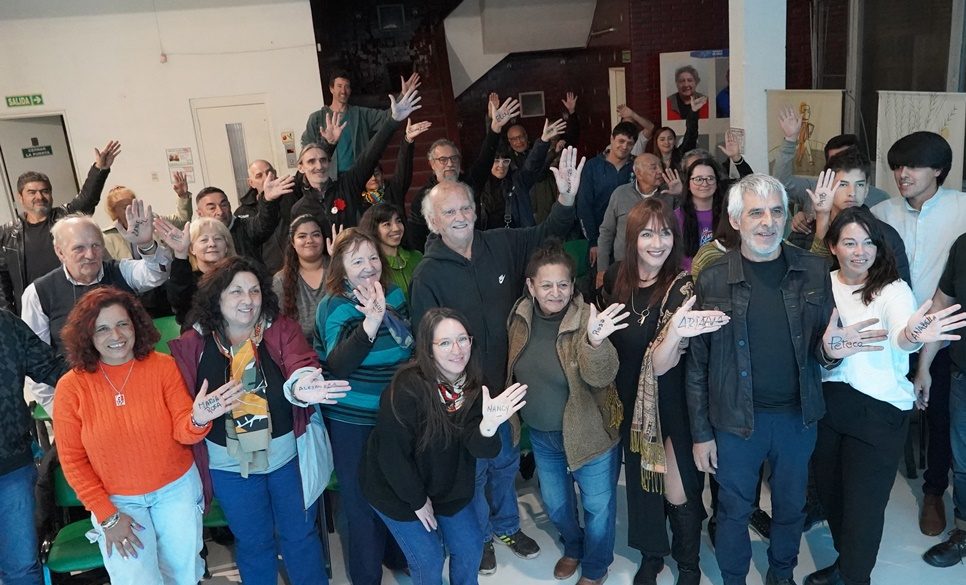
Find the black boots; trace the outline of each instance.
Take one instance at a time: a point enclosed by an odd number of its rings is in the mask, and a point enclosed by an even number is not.
[[[671,526],[672,536],[672,556],[677,563],[679,571],[677,585],[698,585],[702,579],[699,564],[700,540],[704,509],[689,502],[679,506],[666,503],[665,508]]]

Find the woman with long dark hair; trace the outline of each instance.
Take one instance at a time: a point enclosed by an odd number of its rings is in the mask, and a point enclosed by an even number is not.
[[[893,253],[872,213],[862,206],[843,209],[832,222],[824,240],[840,267],[831,273],[832,290],[838,319],[846,326],[868,320],[888,332],[888,340],[843,359],[835,369],[821,371],[827,414],[820,420],[813,459],[816,484],[838,557],[834,564],[810,575],[805,582],[838,583],[869,583],[881,539],[885,510],[895,478],[897,466],[906,437],[910,413],[917,401],[913,385],[907,378],[910,353],[920,350],[923,343],[960,339],[948,332],[966,326],[966,316],[957,305],[927,315],[933,301],[926,301],[917,310],[911,287],[900,278]]]
[[[678,362],[687,338],[719,329],[728,319],[721,311],[691,311],[694,301],[692,279],[680,270],[682,247],[678,224],[669,205],[653,197],[636,205],[627,216],[625,259],[611,267],[605,277],[605,297],[610,302],[619,302],[632,309],[628,328],[613,332],[610,338],[618,353],[619,365],[615,382],[625,414],[621,429],[624,454],[628,516],[628,544],[642,553],[642,561],[634,580],[634,585],[653,585],[664,566],[664,557],[670,552],[678,563],[680,585],[697,584],[700,580],[699,557],[701,522],[705,515],[701,497],[703,481],[694,464],[684,388],[684,366]],[[669,520],[674,541],[669,547],[666,524]]]
[[[331,452],[322,422],[311,421],[311,404],[332,404],[346,395],[347,382],[322,379],[316,354],[306,342],[299,324],[281,314],[265,268],[251,259],[236,257],[224,260],[200,279],[190,315],[191,327],[169,345],[191,396],[207,384],[215,386],[231,381],[241,385],[244,393],[237,405],[215,420],[204,442],[195,445],[194,456],[202,478],[206,503],[217,497],[235,539],[237,565],[243,581],[251,583],[276,583],[280,552],[292,585],[327,584],[317,523],[317,502],[331,475]]]
[[[409,286],[416,267],[422,259],[422,253],[402,246],[406,228],[401,210],[394,204],[383,202],[374,205],[365,211],[358,227],[378,238],[379,247],[386,262],[384,268],[388,273],[392,282],[401,289],[408,302],[409,296]]]
[[[501,448],[497,428],[525,404],[526,385],[513,384],[494,398],[482,383],[478,353],[464,317],[452,309],[438,308],[427,310],[420,323],[414,362],[401,368],[380,400],[378,419],[363,453],[360,481],[364,495],[389,528],[406,555],[413,583],[432,585],[441,583],[444,554],[441,538],[449,553],[449,583],[453,585],[476,585],[484,539],[471,502],[475,494],[476,459],[494,457]]]
[[[718,162],[712,158],[700,158],[692,162],[685,171],[683,199],[680,207],[674,211],[682,233],[683,252],[682,269],[690,273],[692,259],[700,248],[712,240],[720,220],[725,194],[725,184],[722,170]]]
[[[288,243],[283,252],[283,268],[273,278],[273,290],[281,301],[281,310],[282,314],[298,322],[308,342],[312,343],[315,330],[316,308],[325,294],[323,283],[327,261],[325,254],[325,243],[321,228],[313,216],[306,214],[294,218],[290,225]]]
[[[680,145],[677,144],[677,134],[671,127],[661,127],[652,132],[651,138],[643,150],[661,158],[662,169],[679,171],[683,155],[697,146],[698,130],[698,111],[708,101],[705,95],[691,100],[691,108],[685,110],[685,116],[686,130]]]

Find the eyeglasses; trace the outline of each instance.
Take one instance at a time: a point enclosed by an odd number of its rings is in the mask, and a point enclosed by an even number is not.
[[[455,340],[447,339],[437,342],[432,342],[434,346],[436,346],[442,351],[448,353],[452,352],[455,346],[459,346],[459,348],[464,350],[468,348],[472,345],[473,337],[471,336],[464,335],[459,337]]]
[[[454,155],[450,156],[443,156],[435,157],[433,160],[440,162],[442,165],[446,166],[450,164],[456,165],[460,163],[461,159],[461,155]]]
[[[494,163],[497,164],[503,165],[507,165],[511,162],[509,158],[494,158]]]
[[[696,176],[689,179],[694,183],[700,185],[711,185],[716,183],[717,181],[716,177],[712,176]]]

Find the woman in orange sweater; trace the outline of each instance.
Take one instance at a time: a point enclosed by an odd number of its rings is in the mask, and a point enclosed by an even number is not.
[[[193,461],[191,445],[202,440],[211,428],[211,421],[230,409],[240,395],[241,385],[232,381],[208,393],[204,386],[192,403],[173,359],[152,350],[160,335],[136,297],[112,287],[102,287],[85,294],[71,312],[62,334],[72,369],[57,384],[54,419],[59,456],[67,480],[91,514],[96,537],[113,584],[154,583],[196,585],[202,577],[202,485]]]

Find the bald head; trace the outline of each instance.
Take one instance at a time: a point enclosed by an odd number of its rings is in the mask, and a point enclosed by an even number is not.
[[[263,192],[264,183],[269,172],[275,173],[275,171],[271,164],[267,160],[259,159],[252,162],[248,168],[248,183],[250,187],[254,189],[259,193]]]
[[[645,153],[636,157],[633,168],[638,190],[644,193],[649,193],[659,186],[662,182],[661,167],[661,161],[656,155],[649,153]]]

